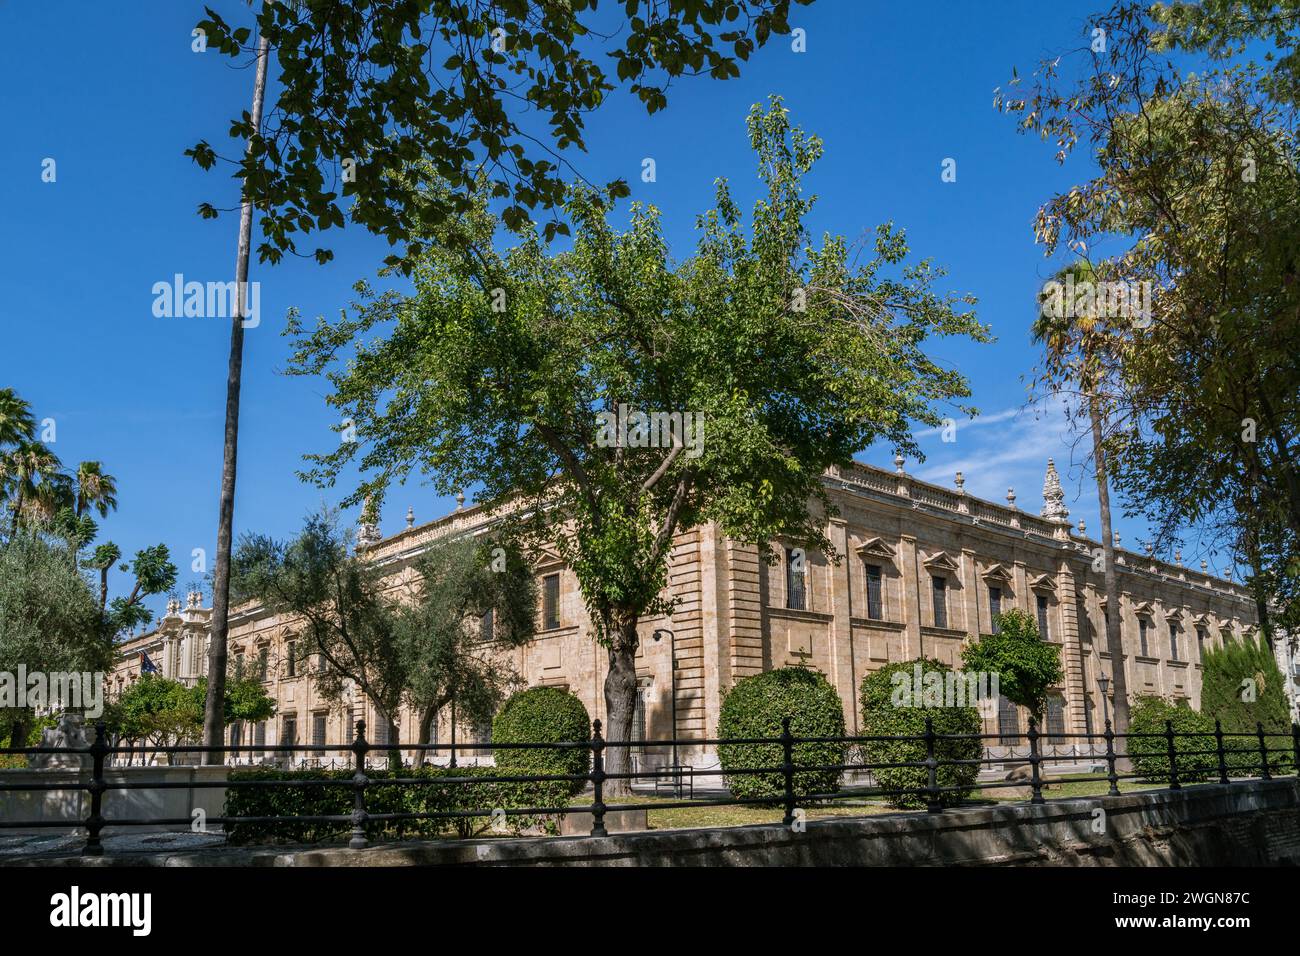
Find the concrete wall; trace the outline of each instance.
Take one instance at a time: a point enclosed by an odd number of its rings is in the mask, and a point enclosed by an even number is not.
[[[102,835],[163,830],[190,830],[190,824],[144,827],[113,827],[112,819],[163,818],[191,821],[194,809],[202,809],[208,817],[221,816],[226,792],[224,787],[192,787],[198,781],[225,782],[228,772],[227,767],[125,767],[105,770],[105,780],[109,787],[103,795],[101,813],[110,823],[102,830]],[[0,819],[9,822],[65,823],[70,830],[79,827],[90,813],[91,797],[87,791],[75,789],[49,791],[0,791]],[[22,785],[38,783],[55,786],[90,782],[91,770],[87,768],[59,770],[0,770],[0,785]],[[1,832],[59,833],[62,828],[42,826]],[[162,783],[186,785],[159,789],[148,785]],[[112,789],[120,784],[129,784],[131,789]]]
[[[144,865],[335,866],[339,865],[648,866],[934,865],[1196,866],[1300,864],[1300,780],[1289,778],[1106,797],[950,811],[934,815],[915,813],[810,822],[802,833],[777,825],[617,834],[602,838],[574,837],[410,843],[356,850],[222,849],[183,853],[12,861],[18,863],[80,866]]]

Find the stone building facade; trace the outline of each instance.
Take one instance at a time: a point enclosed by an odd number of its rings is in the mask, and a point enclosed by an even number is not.
[[[678,736],[700,740],[716,735],[721,698],[740,678],[798,663],[823,672],[840,693],[850,734],[861,729],[858,689],[864,676],[885,664],[926,655],[959,667],[962,644],[992,628],[992,614],[1015,607],[1036,616],[1045,639],[1060,646],[1065,679],[1052,693],[1044,731],[1068,736],[1057,747],[1088,749],[1075,735],[1101,732],[1111,703],[1103,700],[1099,680],[1112,672],[1104,634],[1105,602],[1099,543],[1087,537],[1082,522],[1071,528],[1056,470],[1049,460],[1041,513],[1021,511],[1011,491],[1004,505],[966,495],[960,473],[954,490],[917,480],[897,457],[895,472],[866,465],[828,472],[824,480],[840,513],[827,524],[838,561],[775,544],[777,563],[764,563],[756,547],[728,539],[709,524],[676,535],[668,587],[678,602],[671,617],[644,620],[636,665],[641,693],[635,732],[640,740],[670,737],[674,689]],[[1256,608],[1243,587],[1200,570],[1120,549],[1120,613],[1130,695],[1155,694],[1199,705],[1202,650],[1253,631]],[[359,692],[341,704],[321,700],[297,653],[295,624],[254,605],[235,609],[230,622],[230,658],[263,673],[279,715],[261,727],[232,729],[242,743],[333,743],[345,739],[355,718],[378,725]],[[595,643],[574,574],[551,554],[535,563],[540,585],[539,631],[529,645],[504,651],[527,684],[565,687],[580,697],[593,717],[604,717],[605,652]],[[112,689],[118,691],[139,675],[142,652],[164,674],[190,683],[204,671],[208,611],[190,594],[184,608],[174,601],[155,631],[123,643]],[[408,510],[406,529],[385,538],[372,526],[361,527],[358,547],[390,568],[396,582],[413,573],[410,562],[434,540],[481,530],[491,518],[482,507],[462,507],[441,519],[416,527]],[[1027,718],[1007,703],[985,715],[987,733],[1024,733]],[[699,767],[712,764],[710,747],[684,748],[683,759]],[[403,712],[398,729],[402,741],[414,741],[417,716]],[[457,741],[486,740],[486,728],[459,727]],[[449,715],[441,714],[434,729],[439,743],[450,741]],[[663,757],[649,747],[639,757],[650,764]]]

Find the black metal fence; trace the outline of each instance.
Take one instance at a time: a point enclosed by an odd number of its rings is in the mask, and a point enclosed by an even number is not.
[[[365,739],[365,722],[358,722],[356,738],[349,744],[253,745],[240,750],[282,755],[287,752],[348,752],[354,771],[349,779],[223,779],[178,781],[110,780],[106,775],[108,757],[127,753],[129,748],[109,745],[103,723],[97,724],[94,742],[83,748],[36,747],[0,749],[0,756],[50,754],[86,756],[90,762],[89,780],[10,783],[0,773],[0,792],[88,792],[90,799],[89,813],[80,823],[87,833],[83,854],[103,854],[101,833],[105,827],[190,826],[191,817],[104,817],[103,796],[109,790],[136,790],[342,787],[353,792],[351,815],[208,816],[209,825],[270,824],[280,821],[351,826],[350,848],[368,847],[367,827],[377,823],[513,815],[532,817],[589,812],[592,822],[589,836],[607,836],[606,814],[621,811],[757,805],[782,808],[785,825],[794,823],[799,806],[823,806],[838,800],[909,797],[923,803],[930,814],[944,811],[944,793],[1028,788],[1030,803],[1044,804],[1044,785],[1100,781],[1097,775],[1043,777],[1043,764],[1099,760],[1094,754],[1048,755],[1043,744],[1056,738],[1084,739],[1103,745],[1108,795],[1119,795],[1121,780],[1153,780],[1152,773],[1124,770],[1135,740],[1157,741],[1144,755],[1168,768],[1155,782],[1180,790],[1186,777],[1216,777],[1222,785],[1247,772],[1267,781],[1278,766],[1288,763],[1300,775],[1300,724],[1288,733],[1266,731],[1261,723],[1254,733],[1225,733],[1216,720],[1213,749],[1205,750],[1208,732],[1177,732],[1169,721],[1164,732],[1115,734],[1108,722],[1102,734],[1045,734],[1031,721],[1025,735],[1028,752],[1024,757],[990,756],[968,759],[947,758],[939,753],[944,742],[1002,740],[1003,734],[946,734],[935,732],[928,716],[923,734],[828,737],[795,736],[786,717],[780,737],[607,742],[596,719],[590,740],[558,743],[372,744]],[[526,750],[586,750],[588,769],[584,774],[493,774],[431,778],[368,775],[367,757],[374,753],[448,751],[453,749]],[[431,812],[373,812],[367,808],[367,791],[374,787],[464,786],[563,781],[590,790],[590,801],[553,806],[466,809]],[[780,750],[780,763],[754,767],[698,769],[680,766],[616,773],[606,771],[606,753],[611,749],[673,746],[767,745]],[[737,777],[749,774],[781,775],[781,793],[756,797],[725,796],[667,801],[606,803],[607,786],[615,780],[671,779],[680,798],[682,782],[704,776]],[[940,769],[961,766],[982,768],[1027,766],[1029,776],[940,785]],[[818,793],[802,793],[795,787],[796,774],[808,771],[850,773],[867,779],[861,784]],[[849,758],[871,743],[907,742],[926,754],[923,759],[885,762]],[[829,764],[797,763],[795,749],[804,744],[839,744],[845,760]],[[925,784],[903,789],[881,786],[871,775],[896,768],[923,769]],[[69,819],[34,821],[0,819],[0,829],[69,828]],[[230,749],[187,745],[157,747],[155,753],[200,755]],[[1188,763],[1195,757],[1215,757],[1212,773],[1208,761]]]

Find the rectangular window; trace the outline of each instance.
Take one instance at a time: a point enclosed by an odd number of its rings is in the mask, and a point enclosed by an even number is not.
[[[474,742],[478,744],[492,744],[492,722],[490,719],[478,724],[472,730]],[[489,756],[493,754],[493,750],[489,747],[475,747],[471,752],[476,755],[481,756]]]
[[[932,576],[932,598],[934,618],[934,627],[948,628],[946,601],[946,579],[940,576]]]
[[[1037,612],[1039,632],[1040,638],[1045,641],[1049,639],[1048,610],[1048,601],[1047,597],[1041,595],[1037,597]]]
[[[1139,618],[1139,635],[1140,655],[1144,657],[1149,656],[1148,629],[1148,621],[1144,618]]]
[[[480,616],[479,637],[480,641],[485,643],[490,642],[494,639],[494,609],[489,608]]]
[[[297,726],[296,715],[292,716],[285,716],[283,720],[281,738],[281,744],[286,748],[291,747],[297,744]],[[291,753],[287,749],[285,753]]]
[[[787,548],[785,552],[786,558],[786,607],[791,609],[806,610],[806,589],[805,585],[806,573],[802,566],[805,561],[804,552],[800,549],[793,549]]]
[[[881,567],[875,565],[867,565],[866,569],[867,591],[867,617],[872,620],[883,620],[883,580]]]
[[[547,575],[543,580],[543,630],[550,630],[558,629],[560,625],[559,610],[559,591],[560,579],[558,574]]]
[[[1203,659],[1205,649],[1206,629],[1202,626],[1198,626],[1196,629],[1198,654],[1198,659]]]
[[[242,740],[242,722],[236,721],[231,725],[230,736],[230,741],[231,757],[238,759]]]
[[[1056,695],[1050,695],[1047,699],[1045,727],[1045,732],[1050,735],[1064,735],[1066,731],[1065,726],[1065,703],[1063,697]],[[1047,746],[1060,746],[1065,742],[1058,738],[1044,741]]]
[[[1178,643],[1179,629],[1177,623],[1169,623],[1170,660],[1180,660]]]
[[[286,649],[287,660],[286,663],[286,675],[289,679],[297,677],[296,670],[296,641],[288,641]]]
[[[244,664],[244,654],[241,651],[234,656],[234,676],[236,680],[241,680],[244,676],[245,665]]]
[[[269,665],[269,645],[262,645],[258,650],[256,668],[257,666],[256,676],[258,680],[263,681],[267,680]]]
[[[315,753],[322,755],[325,753],[324,748],[326,741],[327,712],[317,712],[312,715],[312,746],[316,748]]]
[[[1016,705],[1003,696],[999,695],[998,724],[999,744],[1005,746],[1016,746],[1019,742],[1019,714]]]
[[[1002,592],[1000,587],[990,586],[988,590],[991,627],[993,635],[1000,633],[1000,625],[998,619],[1001,612],[1001,606]]]
[[[254,740],[254,744],[259,747],[266,745],[266,721],[260,721],[255,725]]]

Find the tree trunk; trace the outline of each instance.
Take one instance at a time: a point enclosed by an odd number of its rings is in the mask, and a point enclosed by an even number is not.
[[[233,310],[228,371],[223,466],[219,511],[219,524],[214,575],[211,635],[208,659],[208,680],[204,719],[204,746],[218,748],[223,747],[224,729],[223,714],[227,656],[230,569],[237,462],[238,428],[243,349],[243,324],[252,228],[252,203],[246,200],[242,202],[236,268],[236,304]],[[253,130],[260,131],[268,56],[268,42],[264,35],[259,38],[257,49],[257,65],[251,113]],[[204,755],[205,764],[218,765],[224,763],[224,751],[214,750]],[[249,151],[253,144],[250,136]]]
[[[418,737],[417,744],[431,744],[436,743],[430,737],[434,719],[438,708],[431,705],[423,708],[420,715],[418,726]],[[418,751],[413,762],[416,767],[424,766],[431,762],[429,751]]]
[[[1106,644],[1111,660],[1111,673],[1113,696],[1113,729],[1116,734],[1127,734],[1129,729],[1129,705],[1122,634],[1120,598],[1108,486],[1108,475],[1102,431],[1101,414],[1096,396],[1089,396],[1089,407],[1102,535],[1104,570],[1104,586],[1108,612],[1106,616]],[[1117,752],[1127,752],[1127,740],[1119,739],[1116,743]]]
[[[635,659],[638,644],[637,619],[633,617],[621,622],[613,631],[608,652],[609,668],[604,684],[604,693],[607,717],[604,736],[607,741],[630,742],[635,714],[637,689]],[[631,768],[631,746],[608,747],[605,751],[605,773],[629,773]],[[607,780],[604,796],[622,798],[631,795],[631,779]]]

